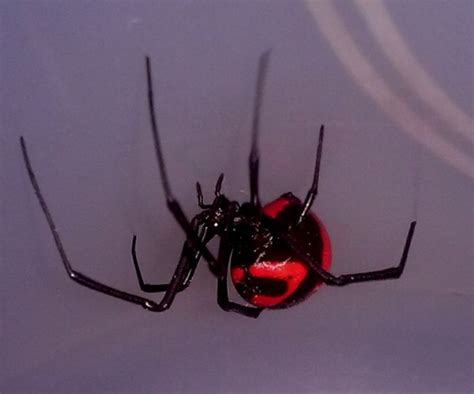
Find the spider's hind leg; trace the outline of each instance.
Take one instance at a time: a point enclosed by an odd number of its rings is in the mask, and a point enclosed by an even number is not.
[[[410,225],[409,229],[400,261],[397,266],[380,270],[349,274],[346,274],[335,277],[325,283],[334,286],[342,286],[353,283],[372,281],[394,279],[399,279],[404,270],[406,263],[412,239],[415,231],[416,221],[412,221]]]
[[[415,229],[416,221],[411,222],[399,264],[396,266],[384,269],[336,276],[325,270],[321,267],[319,262],[300,248],[299,242],[278,223],[272,220],[264,218],[263,222],[270,232],[278,237],[298,256],[304,261],[314,270],[324,283],[330,286],[344,286],[353,283],[393,279],[399,279],[404,270]]]
[[[318,183],[319,179],[320,167],[321,160],[324,135],[324,125],[321,125],[320,130],[316,156],[315,165],[312,184],[303,204],[303,209],[300,215],[297,223],[301,222],[309,211],[317,195],[318,191]]]

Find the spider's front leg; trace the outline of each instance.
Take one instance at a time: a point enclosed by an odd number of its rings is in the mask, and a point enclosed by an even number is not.
[[[184,290],[189,286],[201,257],[201,250],[193,246],[192,242],[188,238],[184,243],[178,264],[178,266],[183,265],[185,268],[185,274],[176,292],[180,292]],[[136,237],[134,234],[133,238],[131,251],[134,265],[139,285],[141,290],[148,293],[163,292],[167,291],[170,285],[169,283],[163,284],[149,284],[144,282],[139,266],[139,264],[136,252]],[[191,221],[191,226],[199,242],[205,245],[210,241],[213,236],[209,234],[207,225],[202,225],[204,221],[204,217],[198,215]],[[202,226],[200,230],[198,228]]]

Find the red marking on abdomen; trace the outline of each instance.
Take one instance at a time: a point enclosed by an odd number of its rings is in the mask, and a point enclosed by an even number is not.
[[[329,270],[331,263],[332,252],[331,251],[331,244],[329,236],[327,231],[324,225],[320,219],[316,215],[312,214],[310,215],[317,221],[320,231],[322,242],[322,258],[321,267],[325,270]]]
[[[240,267],[236,267],[231,269],[231,276],[233,283],[238,283],[242,281],[245,275],[244,269]]]
[[[331,244],[329,236],[327,230],[322,222],[314,213],[310,212],[309,214],[312,219],[316,221],[319,227],[322,240],[322,256],[321,267],[325,270],[329,270],[331,263],[332,252],[331,251]],[[280,197],[264,206],[263,209],[264,214],[269,217],[275,219],[291,202],[291,200],[285,197]]]
[[[284,210],[286,206],[290,204],[289,198],[281,197],[267,204],[263,207],[263,213],[267,216],[274,219],[278,216],[278,214]]]
[[[286,282],[287,288],[283,295],[274,296],[262,295],[258,294],[253,296],[250,302],[257,307],[271,307],[281,303],[295,292],[307,275],[308,269],[303,263],[296,261],[289,261],[285,262],[260,262],[249,267],[249,274],[254,277],[261,278],[273,279]]]
[[[312,220],[316,222],[319,228],[322,243],[321,258],[321,268],[327,271],[330,269],[332,256],[330,239],[327,230],[322,222],[314,213],[310,212],[308,215]],[[274,219],[289,205],[292,203],[292,200],[286,197],[282,196],[264,206],[263,209],[263,213],[267,216]],[[319,280],[314,287],[313,292],[319,289],[323,282]],[[254,296],[260,298],[263,296]]]

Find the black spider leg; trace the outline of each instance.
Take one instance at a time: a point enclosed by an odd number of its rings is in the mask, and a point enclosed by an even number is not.
[[[147,86],[148,101],[151,126],[156,156],[161,177],[162,184],[166,199],[168,208],[187,235],[186,243],[190,244],[192,248],[199,250],[211,267],[219,266],[217,260],[207,248],[205,244],[201,241],[184,213],[179,203],[172,194],[166,170],[166,168],[160,142],[154,107],[154,98],[150,60],[147,55],[146,60]],[[158,312],[168,309],[171,305],[177,293],[189,277],[189,273],[194,271],[196,267],[194,266],[199,261],[199,257],[193,262],[189,262],[189,256],[180,259],[170,282],[166,287],[164,296],[159,304],[155,304],[149,309]],[[134,247],[132,248],[132,254],[140,285],[144,283],[140,273]],[[135,234],[132,247],[136,241]]]
[[[314,260],[312,256],[305,252],[298,246],[298,242],[288,234],[288,230],[280,225],[276,221],[262,216],[262,220],[267,228],[275,235],[286,243],[290,249],[294,251],[297,255],[310,265],[321,278],[325,284],[333,286],[342,286],[353,283],[381,280],[398,279],[402,274],[404,270],[414,232],[415,231],[416,221],[411,222],[400,261],[397,266],[380,270],[335,276],[321,268],[319,261]]]
[[[161,180],[167,203],[167,207],[180,225],[186,234],[187,238],[195,247],[201,251],[202,255],[212,267],[217,265],[217,260],[212,254],[206,246],[201,243],[194,232],[190,223],[183,211],[178,201],[176,200],[171,191],[168,178],[160,141],[154,106],[154,98],[150,59],[147,55],[146,58],[147,87],[149,111],[153,138],[156,156],[160,173]]]
[[[319,139],[317,149],[314,172],[313,177],[313,181],[310,189],[308,192],[303,205],[303,209],[299,217],[298,222],[299,223],[302,221],[310,209],[317,195],[318,191],[318,183],[319,179],[320,167],[321,160],[324,135],[324,125],[321,125],[319,135]]]
[[[186,273],[182,281],[177,290],[179,292],[185,290],[191,282],[198,264],[201,254],[200,250],[192,247],[191,243],[189,240],[184,243],[178,265],[184,264]],[[140,288],[142,291],[151,293],[158,292],[163,292],[168,290],[170,284],[148,284],[144,282],[139,266],[138,259],[136,253],[136,237],[134,234],[132,242],[132,253],[133,261]],[[208,234],[208,226],[202,226],[199,232],[198,240],[204,244],[207,244],[213,236]],[[192,228],[196,231],[203,221],[199,216],[196,216],[191,223]]]
[[[250,202],[252,205],[260,207],[259,189],[259,155],[258,140],[260,125],[260,121],[261,107],[266,74],[267,74],[268,64],[271,51],[268,50],[262,54],[259,60],[257,79],[253,110],[252,133],[251,151],[249,157],[250,190]]]
[[[260,308],[250,307],[233,302],[229,300],[227,280],[228,278],[228,273],[229,261],[232,250],[231,243],[229,239],[229,227],[221,236],[219,247],[218,257],[219,265],[218,274],[217,301],[219,306],[225,311],[229,311],[244,315],[248,317],[257,318],[264,309]]]
[[[55,244],[68,276],[74,281],[81,285],[110,296],[132,303],[140,305],[145,308],[152,311],[158,311],[164,308],[153,301],[136,295],[119,290],[92,279],[85,275],[73,269],[65,251],[54,221],[41,191],[34,172],[32,168],[23,136],[20,140],[23,157],[30,181],[54,239]]]

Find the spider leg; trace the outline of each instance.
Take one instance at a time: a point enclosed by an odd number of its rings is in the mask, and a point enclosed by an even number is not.
[[[179,203],[173,195],[170,187],[160,141],[154,106],[154,98],[150,58],[146,55],[147,92],[148,94],[148,102],[152,133],[157,161],[161,177],[161,180],[167,203],[168,208],[176,220],[180,225],[186,234],[188,241],[197,249],[199,249],[203,257],[208,261],[211,266],[217,265],[217,260],[208,249],[198,238],[194,232],[191,225]],[[198,192],[198,200],[200,199],[199,190]]]
[[[229,300],[227,281],[229,260],[232,249],[228,238],[227,231],[221,237],[219,248],[218,257],[219,265],[218,276],[217,299],[218,305],[225,311],[230,311],[250,317],[255,318],[259,316],[263,309],[259,308],[250,307],[233,302]]]
[[[199,249],[193,248],[190,242],[186,241],[183,247],[178,264],[181,264],[182,260],[186,260],[186,274],[182,282],[176,291],[180,292],[186,289],[189,285],[192,279],[201,256],[201,253]],[[151,293],[158,292],[164,292],[168,290],[170,284],[148,284],[144,282],[139,266],[138,259],[136,253],[136,236],[134,235],[133,237],[131,250],[135,269],[140,288],[142,291]],[[203,227],[200,232],[198,239],[205,245],[210,239],[207,235],[207,227]],[[198,226],[198,217],[196,217],[191,224],[194,230],[197,230]]]
[[[310,190],[308,192],[303,205],[303,209],[299,217],[298,222],[299,223],[302,221],[310,209],[318,192],[318,183],[320,170],[320,166],[322,154],[323,141],[324,137],[324,125],[321,125],[317,150],[313,180]]]
[[[404,270],[414,232],[415,231],[416,221],[411,222],[400,261],[398,265],[396,266],[380,270],[335,276],[329,272],[321,268],[320,263],[312,258],[311,256],[300,248],[297,241],[287,233],[287,229],[283,227],[273,220],[263,217],[262,221],[271,232],[286,243],[288,247],[292,250],[301,258],[310,265],[321,278],[324,283],[331,286],[342,286],[353,283],[381,280],[396,279],[400,278]]]
[[[252,134],[251,151],[249,157],[250,190],[250,202],[256,206],[260,206],[259,192],[258,189],[259,167],[259,155],[258,140],[260,121],[261,106],[262,102],[265,79],[267,72],[270,54],[270,50],[268,50],[262,54],[259,60],[256,88],[254,102],[252,128]]]
[[[116,289],[93,279],[73,269],[65,250],[50,211],[44,198],[41,191],[34,172],[30,162],[25,142],[21,136],[20,141],[23,157],[30,181],[33,187],[35,194],[40,205],[54,239],[55,244],[65,269],[70,279],[81,285],[104,294],[132,303],[140,305],[148,310],[155,311],[165,310],[168,305],[163,303],[158,304],[151,300],[126,292]],[[168,303],[170,298],[168,295],[167,301]],[[174,288],[176,288],[178,283],[175,284]]]
[[[399,263],[397,266],[375,271],[371,271],[358,273],[341,275],[325,283],[334,286],[342,286],[353,283],[371,281],[393,279],[398,279],[403,273],[408,255],[409,250],[414,233],[416,221],[412,221],[410,225],[401,258]]]

